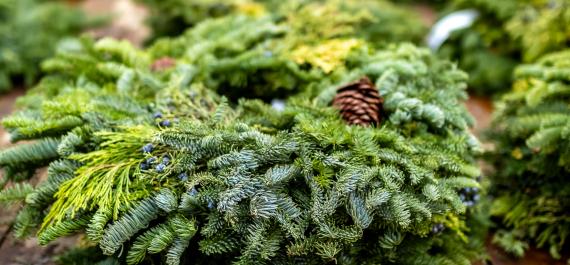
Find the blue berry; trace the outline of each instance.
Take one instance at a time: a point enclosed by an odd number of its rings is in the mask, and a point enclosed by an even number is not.
[[[473,207],[480,200],[479,189],[480,188],[474,187],[467,187],[459,190],[459,196],[464,205],[468,207]]]
[[[437,223],[439,224],[434,224],[431,229],[432,233],[437,234],[445,230],[445,226],[441,223]]]
[[[167,155],[165,155],[162,160],[162,164],[168,165],[170,162],[170,157]]]
[[[143,152],[148,153],[152,152],[154,147],[153,145],[149,143],[150,144],[147,144],[142,148]]]
[[[480,200],[480,195],[479,194],[475,194],[473,197],[473,200],[477,202],[478,201]]]
[[[156,171],[160,173],[164,171],[166,167],[166,165],[162,164],[158,164],[155,168]]]
[[[162,118],[163,117],[162,113],[158,112],[157,112],[153,114],[153,118],[156,119]]]
[[[155,163],[157,159],[156,157],[151,157],[147,159],[146,162],[146,163],[150,165],[151,164]]]
[[[160,125],[164,127],[169,127],[171,126],[171,122],[168,120],[164,120],[160,122]]]
[[[194,196],[198,193],[196,189],[194,188],[196,187],[193,187],[190,192],[189,195]]]
[[[211,201],[210,202],[209,200],[208,205],[207,207],[210,209],[213,209],[214,207],[214,203]]]
[[[265,57],[269,57],[268,58],[273,56],[273,53],[270,51],[264,51],[264,53],[263,53]]]
[[[188,175],[185,173],[181,173],[178,177],[181,181],[185,181],[184,182],[188,180]]]
[[[271,102],[271,104],[272,108],[280,112],[284,110],[286,106],[286,104],[284,100],[280,99],[273,99]]]
[[[140,164],[140,169],[143,170],[147,170],[148,168],[148,164],[143,162],[143,163]]]

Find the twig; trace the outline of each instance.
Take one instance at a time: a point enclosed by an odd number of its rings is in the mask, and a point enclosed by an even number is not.
[[[7,230],[0,236],[0,249],[3,245],[3,244],[7,238],[11,231],[13,227],[13,223],[10,223]]]

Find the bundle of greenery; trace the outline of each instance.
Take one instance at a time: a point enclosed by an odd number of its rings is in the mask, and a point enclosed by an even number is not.
[[[294,19],[298,21],[306,21],[307,16],[317,20],[306,25],[312,27],[330,24],[329,20],[342,21],[345,25],[339,29],[332,28],[326,34],[334,34],[344,30],[349,26],[355,29],[352,33],[365,38],[376,44],[385,44],[391,42],[409,42],[418,43],[422,42],[427,32],[427,28],[414,12],[384,0],[323,0],[315,1],[299,0],[287,1],[265,0],[229,0],[224,1],[214,0],[184,1],[178,0],[138,0],[148,6],[151,12],[150,21],[154,38],[165,36],[178,36],[188,28],[210,18],[220,17],[230,14],[239,14],[257,17],[271,15],[276,22],[285,19]]]
[[[13,85],[13,81],[17,80],[28,86],[35,82],[39,74],[39,65],[41,61],[53,55],[55,46],[62,38],[75,35],[87,26],[92,25],[94,21],[87,21],[84,15],[81,11],[66,4],[52,1],[28,0],[0,0],[0,93],[8,91]]]
[[[521,65],[515,71],[516,80],[512,92],[505,95],[497,105],[497,110],[491,135],[496,145],[495,150],[488,158],[498,168],[493,178],[493,193],[496,197],[491,213],[501,221],[502,227],[495,235],[494,242],[517,256],[522,256],[531,244],[548,249],[553,257],[560,258],[562,249],[568,249],[568,240],[570,232],[570,182],[568,178],[570,171],[570,49],[565,51],[549,54],[539,59],[535,64]]]
[[[446,57],[458,61],[460,67],[470,74],[469,86],[476,94],[487,95],[502,92],[512,84],[512,72],[515,66],[520,63],[530,63],[546,53],[560,50],[568,47],[570,40],[570,4],[564,0],[543,1],[539,0],[507,0],[503,1],[481,0],[474,1],[456,0],[450,3],[445,13],[455,10],[468,9],[475,9],[479,12],[479,16],[474,24],[469,28],[454,32],[440,49],[440,53]]]
[[[67,42],[56,56],[42,65],[49,74],[18,103],[20,111],[2,122],[16,140],[30,141],[0,152],[0,164],[4,173],[0,202],[22,205],[14,224],[15,235],[22,238],[37,233],[41,245],[66,235],[85,232],[87,245],[98,246],[109,262],[135,264],[147,262],[170,264],[317,264],[332,262],[343,264],[469,264],[480,252],[481,242],[470,240],[466,220],[478,198],[478,169],[472,156],[479,150],[477,141],[467,128],[473,121],[461,102],[466,99],[466,75],[449,62],[437,60],[429,51],[406,44],[378,49],[363,39],[351,38],[348,31],[318,38],[315,32],[337,25],[333,18],[330,23],[303,29],[294,19],[276,22],[269,18],[234,16],[201,23],[180,38],[163,40],[147,50],[138,50],[127,43],[106,39],[95,42],[86,39]],[[284,109],[278,110],[260,100],[274,96],[273,89],[295,82],[289,91],[277,90],[288,100]],[[34,186],[28,181],[36,169],[48,165],[48,178]]]

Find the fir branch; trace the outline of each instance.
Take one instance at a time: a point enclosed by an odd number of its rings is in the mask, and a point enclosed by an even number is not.
[[[49,138],[27,144],[18,145],[0,152],[0,165],[2,166],[25,167],[25,165],[35,165],[37,166],[50,161],[58,157],[57,148],[59,141],[51,138]]]
[[[105,231],[105,227],[112,217],[112,213],[104,208],[99,208],[92,217],[86,229],[87,236],[91,241],[95,242],[99,242],[102,238]]]
[[[41,222],[43,215],[40,209],[28,206],[24,206],[18,213],[14,221],[13,226],[13,232],[16,238],[23,239],[28,237],[32,235],[35,231],[37,227]]]
[[[123,216],[119,220],[108,226],[100,242],[100,246],[104,254],[111,255],[115,253],[121,246],[125,242],[131,238],[138,231],[148,226],[149,222],[155,219],[160,211],[160,210],[157,206],[154,198],[148,198],[139,202],[135,205]]]
[[[175,237],[175,235],[173,231],[167,226],[163,226],[165,227],[158,227],[157,233],[156,233],[154,237],[150,242],[149,246],[148,247],[148,252],[151,254],[155,254],[163,251],[174,241]]]
[[[58,191],[59,185],[68,180],[74,177],[74,172],[78,167],[77,163],[75,163],[69,160],[58,160],[51,163],[48,168],[48,176],[46,181],[40,183],[26,198],[26,203],[32,206],[37,207],[41,207],[49,204],[54,200],[53,196]]]
[[[76,219],[66,220],[58,222],[43,230],[38,234],[38,240],[41,245],[46,245],[50,242],[58,238],[65,236],[70,235],[87,226],[91,217],[90,215],[84,215]]]
[[[144,259],[151,243],[160,230],[160,227],[153,227],[137,237],[130,248],[127,254],[126,260],[129,265],[133,264],[137,264],[141,263]]]
[[[57,136],[84,123],[80,117],[72,116],[59,117],[56,119],[37,119],[26,117],[13,116],[6,119],[2,120],[2,124],[7,128],[17,128],[15,132],[19,135],[19,139],[32,139],[53,136]]]
[[[166,264],[169,265],[176,265],[181,264],[181,259],[184,252],[189,245],[190,241],[189,239],[183,238],[176,238],[172,243],[166,254]]]
[[[0,190],[0,203],[8,204],[18,202],[24,201],[29,194],[33,192],[34,188],[34,187],[27,183],[16,183],[10,187],[3,189],[5,190]]]
[[[199,242],[199,251],[207,255],[222,254],[230,253],[234,251],[238,250],[241,245],[240,240],[235,237],[231,235],[227,236],[222,236],[219,235],[204,239]]]

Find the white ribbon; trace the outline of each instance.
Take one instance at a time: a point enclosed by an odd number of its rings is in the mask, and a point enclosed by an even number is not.
[[[465,9],[467,10],[462,10],[451,13],[440,19],[432,28],[428,36],[427,41],[428,47],[435,51],[448,39],[450,35],[453,31],[470,27],[479,15],[479,11],[472,9]]]

